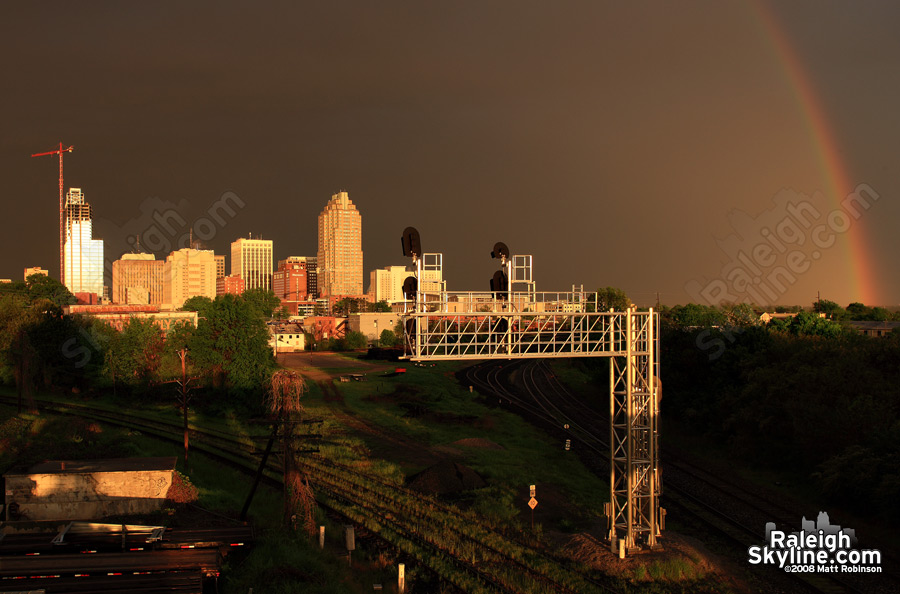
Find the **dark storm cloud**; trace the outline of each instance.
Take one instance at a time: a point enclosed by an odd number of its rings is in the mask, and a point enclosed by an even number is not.
[[[109,2],[83,6],[61,3],[4,7],[4,71],[9,91],[3,96],[4,133],[0,142],[0,165],[17,222],[2,239],[4,276],[18,277],[23,267],[37,264],[56,270],[56,167],[52,158],[28,159],[30,153],[51,149],[60,140],[77,147],[66,159],[66,186],[81,186],[98,214],[125,227],[149,200],[185,205],[184,220],[196,219],[226,191],[234,191],[247,205],[210,243],[221,254],[235,237],[251,233],[275,240],[276,258],[315,253],[316,216],[333,192],[346,189],[362,213],[366,270],[403,262],[396,238],[405,225],[418,226],[428,251],[443,251],[451,289],[484,289],[495,265],[487,256],[494,241],[506,241],[515,253],[533,253],[539,289],[617,285],[648,303],[658,289],[666,302],[685,301],[688,281],[718,273],[727,257],[716,241],[732,233],[727,213],[736,208],[753,215],[767,210],[778,192],[788,186],[808,195],[827,186],[793,92],[753,5],[706,3],[629,7],[596,3],[538,3],[398,4],[353,2],[320,4],[158,3],[144,5]],[[898,136],[896,67],[900,54],[884,7],[800,3],[776,13],[817,84],[855,183],[868,183],[886,197],[862,224],[878,251],[897,251],[895,183],[890,162]],[[797,281],[783,301],[807,303],[817,288],[841,302],[852,298],[842,254],[833,253]],[[883,266],[884,303],[896,303],[900,285]]]

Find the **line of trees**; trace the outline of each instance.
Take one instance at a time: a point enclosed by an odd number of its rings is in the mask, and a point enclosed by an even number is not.
[[[776,318],[769,322],[769,327],[774,330],[791,332],[795,334],[814,333],[821,331],[826,335],[835,335],[851,321],[900,321],[900,311],[894,312],[882,307],[870,307],[858,302],[850,303],[845,309],[833,301],[821,300],[814,303],[807,310],[800,306],[776,306],[773,313],[788,313],[797,314],[795,323],[788,319]],[[663,306],[660,311],[664,323],[679,328],[739,326],[743,327],[761,325],[759,317],[765,310],[759,307],[743,303],[712,306],[690,303],[671,307]],[[811,323],[812,318],[826,320],[820,323]]]
[[[795,317],[771,320],[767,326],[757,320],[741,323],[733,308],[714,308],[693,304],[664,309],[661,342],[662,377],[667,390],[661,404],[663,415],[679,420],[686,431],[703,438],[743,466],[790,471],[798,482],[822,494],[827,502],[895,524],[900,523],[900,509],[895,504],[900,492],[900,333],[873,340],[847,327],[846,320],[884,318],[886,310],[853,304],[844,309],[831,302],[819,302],[805,312],[792,307]]]
[[[847,324],[851,321],[900,321],[900,313],[853,302],[845,307],[823,299],[806,308],[778,306],[774,312],[796,314],[761,323],[762,308],[742,303],[715,307],[694,303],[662,308],[661,373],[666,389],[661,405],[663,417],[676,420],[685,432],[700,438],[740,466],[788,472],[810,491],[821,493],[824,502],[900,526],[900,426],[900,331],[880,339],[863,336]],[[630,303],[622,291],[601,288],[600,309],[620,309]]]
[[[199,322],[196,327],[189,323],[176,324],[166,333],[149,319],[131,317],[119,332],[103,322],[84,316],[63,314],[62,305],[74,303],[75,299],[58,281],[45,277],[30,277],[26,282],[0,285],[0,380],[17,385],[21,397],[36,389],[76,392],[111,389],[116,394],[146,395],[160,392],[162,383],[182,375],[178,350],[186,349],[190,375],[200,376],[206,388],[233,393],[261,390],[275,365],[265,321],[280,304],[274,296],[250,291],[244,296],[224,295],[215,299],[195,298],[186,303],[188,308],[198,312]]]
[[[36,389],[79,392],[111,389],[117,395],[150,395],[171,390],[159,386],[181,376],[180,350],[187,350],[187,374],[201,377],[201,386],[207,390],[241,393],[261,390],[276,365],[271,348],[266,322],[284,315],[280,302],[272,292],[259,289],[249,290],[240,296],[224,295],[216,298],[194,297],[187,300],[181,309],[198,312],[199,322],[196,327],[189,323],[176,324],[166,333],[150,320],[132,316],[119,332],[103,322],[79,314],[63,315],[62,307],[76,302],[74,296],[56,280],[42,275],[32,275],[27,281],[0,285],[0,381],[18,386],[20,397],[26,397]],[[347,332],[345,336],[310,345],[320,350],[355,350],[367,347],[366,336],[358,332]],[[392,331],[386,329],[381,338],[384,344],[397,340]],[[353,300],[347,300],[343,306],[351,306]],[[375,303],[376,310],[384,307]]]

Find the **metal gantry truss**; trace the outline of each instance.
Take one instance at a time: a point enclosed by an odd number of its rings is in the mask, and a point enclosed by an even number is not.
[[[540,358],[608,357],[610,365],[610,503],[607,509],[611,545],[615,551],[621,538],[627,551],[633,551],[642,546],[655,547],[662,528],[659,501],[661,486],[658,461],[659,363],[659,313],[652,311],[592,311],[597,297],[582,291],[563,293],[536,293],[532,285],[524,292],[472,292],[420,291],[408,303],[402,319],[406,330],[405,352],[407,358],[416,361]],[[511,261],[507,263],[511,279],[522,279],[524,272],[518,270],[514,276]],[[531,280],[529,256],[527,278]]]

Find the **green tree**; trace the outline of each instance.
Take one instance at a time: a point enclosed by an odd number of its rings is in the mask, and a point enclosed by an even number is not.
[[[192,333],[189,348],[193,359],[200,369],[218,384],[223,380],[229,386],[241,389],[256,389],[265,384],[269,371],[275,367],[274,355],[268,344],[269,332],[258,308],[242,298],[231,295],[221,295],[212,302],[205,318],[200,320],[196,331]]]
[[[759,317],[751,305],[743,303],[733,304],[723,306],[721,310],[727,324],[731,326],[744,327],[759,325]]]
[[[388,348],[396,346],[398,342],[397,336],[393,330],[389,329],[384,329],[381,333],[379,339],[379,345],[382,347]]]
[[[162,356],[162,360],[159,370],[160,378],[165,381],[170,381],[181,377],[181,359],[178,353],[183,349],[189,349],[196,328],[191,322],[181,321],[169,327],[165,335]],[[192,357],[188,357],[187,374],[193,376],[200,372],[193,363]]]
[[[368,341],[364,333],[353,331],[348,331],[344,339],[347,350],[357,350],[366,348]]]
[[[33,322],[30,318],[24,295],[18,295],[14,293],[0,294],[0,362],[2,362],[2,377],[4,381],[14,381],[17,388],[18,402],[18,409],[21,414],[23,398],[30,395],[33,382],[33,375],[31,371],[31,363],[36,355],[27,338],[26,327]]]
[[[48,300],[59,308],[76,303],[74,295],[63,285],[55,279],[41,274],[32,274],[24,281],[18,281],[0,284],[0,296],[13,298],[25,306],[39,300]]]
[[[182,311],[197,311],[199,317],[205,317],[207,312],[212,304],[213,300],[205,296],[194,296],[185,300],[181,308]]]
[[[281,308],[281,302],[273,291],[262,288],[247,289],[240,297],[249,304],[254,309],[258,311],[260,316],[264,319],[271,319],[276,309]]]
[[[33,301],[40,299],[47,299],[59,307],[70,305],[76,303],[76,299],[72,293],[61,283],[57,280],[48,276],[40,274],[32,274],[27,277],[25,283],[29,297]]]
[[[181,321],[171,326],[166,333],[166,349],[174,352],[188,347],[195,331],[196,327],[189,321]]]
[[[25,327],[26,338],[34,352],[34,375],[47,389],[84,390],[101,380],[105,351],[114,331],[104,323],[77,315],[63,315],[60,308],[48,300],[36,300],[30,307],[30,321]]]
[[[887,321],[893,319],[893,315],[890,311],[885,308],[876,306],[871,309],[870,312],[869,319],[873,321]]]
[[[854,302],[847,305],[846,311],[848,319],[856,321],[860,321],[869,320],[871,317],[871,308],[859,302]]]
[[[373,312],[378,312],[387,313],[391,312],[391,307],[386,301],[382,300],[374,303],[370,305],[368,311]]]
[[[844,333],[843,327],[838,322],[821,317],[817,314],[809,312],[801,312],[792,318],[788,326],[789,333],[799,336],[810,336],[837,337]]]
[[[314,334],[310,332],[304,332],[304,340],[305,350],[310,351],[318,351],[321,343],[317,342]]]
[[[164,340],[164,332],[151,320],[132,317],[125,324],[121,332],[114,333],[108,345],[106,353],[106,368],[108,376],[112,380],[114,388],[121,382],[133,390],[144,391],[153,383],[159,380],[159,371],[163,360]]]
[[[813,303],[813,311],[816,313],[824,313],[830,319],[837,321],[845,318],[847,312],[835,302],[825,299],[827,300],[818,300]]]
[[[7,297],[14,297],[18,299],[23,303],[30,301],[27,285],[22,281],[14,281],[10,283],[0,283],[0,295]]]
[[[337,301],[332,308],[332,315],[340,317],[346,317],[351,314],[366,310],[367,301],[363,299],[353,298],[348,297]]]
[[[715,307],[692,303],[689,303],[683,306],[676,305],[668,311],[669,316],[676,327],[686,328],[724,326],[728,320],[722,311]]]
[[[604,312],[610,309],[617,311],[625,311],[632,303],[624,291],[614,287],[605,287],[597,290],[596,294],[589,297],[589,311],[593,311]]]

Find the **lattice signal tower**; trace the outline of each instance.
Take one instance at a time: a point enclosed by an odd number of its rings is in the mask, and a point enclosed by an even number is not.
[[[610,502],[608,508],[610,548],[616,551],[621,540],[627,551],[656,547],[663,528],[664,510],[660,507],[661,483],[659,469],[659,314],[652,309],[598,312],[589,295],[577,289],[567,293],[536,293],[529,256],[511,256],[506,244],[496,243],[491,255],[502,264],[490,281],[490,292],[455,292],[422,289],[423,253],[418,232],[410,226],[402,235],[403,254],[412,257],[417,274],[404,282],[405,308],[402,319],[405,330],[405,357],[415,361],[587,357],[607,357],[610,364]]]

